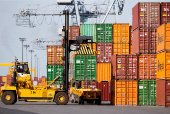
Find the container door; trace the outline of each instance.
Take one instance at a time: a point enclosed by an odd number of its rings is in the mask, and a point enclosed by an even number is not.
[[[170,107],[170,81],[166,81],[166,107]]]

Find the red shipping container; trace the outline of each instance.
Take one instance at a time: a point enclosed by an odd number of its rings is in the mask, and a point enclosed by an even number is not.
[[[2,80],[2,76],[0,76],[0,83]]]
[[[11,80],[12,79],[12,75],[7,75],[7,80]]]
[[[136,30],[132,32],[133,36],[132,45],[132,54],[156,54],[156,44],[157,46],[156,41],[157,43],[156,37],[157,33],[157,29],[145,28],[140,28],[136,29]]]
[[[80,36],[80,31],[79,26],[69,26],[69,40],[76,40],[76,36]],[[65,26],[62,27],[65,29]]]
[[[103,101],[110,101],[111,99],[111,94],[110,83],[108,82],[101,82],[97,84],[97,88],[101,90],[102,90],[102,94],[101,99]]]
[[[112,43],[97,43],[97,62],[111,62],[112,52],[113,52]]]
[[[138,79],[138,57],[137,55],[129,54],[124,54],[122,55],[113,55],[112,58],[113,74],[112,72],[113,76],[114,77],[116,78],[114,79],[129,80],[134,79]]]
[[[168,23],[170,22],[170,2],[162,2],[161,5],[161,24]]]
[[[157,80],[156,83],[157,84],[156,87],[156,105],[162,105],[160,106],[170,107],[170,80]]]
[[[83,81],[81,87],[84,88],[88,88],[93,90],[93,89],[97,88],[97,83],[94,81]]]
[[[139,79],[146,80],[144,79],[151,80],[156,80],[157,66],[157,55],[155,54],[143,54],[139,56]]]
[[[140,2],[136,4],[132,9],[132,29],[134,30],[139,27],[153,27],[158,28],[156,27],[160,26],[160,3],[158,2]]]
[[[36,77],[34,77],[34,81],[38,81],[38,78]]]
[[[7,84],[10,85],[11,85],[12,80],[7,80]]]
[[[130,25],[129,28],[129,35],[130,39],[129,37],[130,42],[129,40],[130,44],[131,47],[132,43],[132,25]]]

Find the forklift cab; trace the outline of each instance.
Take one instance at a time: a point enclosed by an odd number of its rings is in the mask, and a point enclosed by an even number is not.
[[[17,63],[16,68],[17,66],[17,72],[20,73],[26,74],[30,74],[28,66],[28,63]]]

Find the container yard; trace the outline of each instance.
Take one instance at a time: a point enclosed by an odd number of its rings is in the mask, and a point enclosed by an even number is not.
[[[134,113],[141,114],[166,114],[170,112],[170,71],[169,67],[170,63],[170,1],[154,0],[150,1],[144,0],[107,0],[103,1],[75,0],[58,0],[54,2],[53,0],[43,1],[38,0],[31,3],[26,0],[30,5],[26,5],[16,13],[19,8],[17,4],[23,4],[24,2],[12,0],[10,4],[9,1],[0,1],[0,5],[5,12],[10,11],[10,14],[0,12],[0,14],[14,15],[14,19],[8,22],[3,19],[4,23],[0,22],[2,26],[0,46],[0,52],[3,53],[0,57],[0,114],[11,113],[34,113],[38,113],[42,114],[51,113],[88,113],[101,114],[106,113],[110,114],[117,113],[123,113],[130,114]],[[35,3],[46,3],[50,5],[35,5]],[[13,8],[7,10],[7,6]],[[11,7],[14,3],[15,7]],[[91,9],[87,6],[91,6]]]

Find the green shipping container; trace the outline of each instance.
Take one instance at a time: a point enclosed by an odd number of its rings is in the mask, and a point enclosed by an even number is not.
[[[155,106],[156,104],[156,81],[154,80],[141,80],[140,82],[139,80],[138,87],[138,104],[140,105]]]
[[[97,29],[96,27],[97,35],[97,43],[112,43],[113,39],[112,35],[113,36],[112,32],[113,34],[113,29],[112,24],[98,24],[96,25]]]
[[[73,70],[74,68],[73,75],[73,79],[78,80],[96,80],[96,56],[92,55],[77,55],[74,57],[74,61]]]
[[[93,42],[96,42],[96,25],[94,24],[81,24],[80,27],[80,36],[85,36],[83,35],[88,36],[93,36]]]
[[[55,78],[63,73],[63,66],[59,65],[48,65],[47,68],[47,80],[49,84],[51,80],[52,82]],[[62,77],[64,76],[62,76],[57,80],[57,84],[59,84],[63,82]]]

